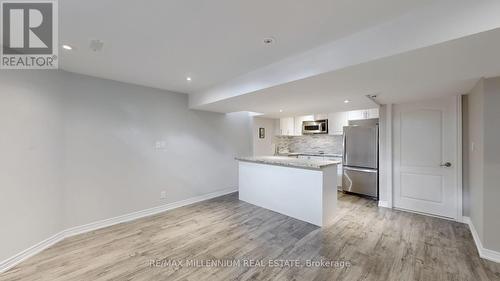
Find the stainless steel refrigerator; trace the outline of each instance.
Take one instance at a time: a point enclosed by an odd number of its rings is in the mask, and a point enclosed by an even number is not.
[[[364,122],[359,125],[352,125],[344,127],[344,143],[343,166],[342,189],[344,191],[363,195],[378,199],[378,183],[379,179],[378,150],[378,119],[371,122]]]

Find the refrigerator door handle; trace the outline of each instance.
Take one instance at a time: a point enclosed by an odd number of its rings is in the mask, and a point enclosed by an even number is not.
[[[347,164],[346,163],[346,147],[347,141],[346,143],[347,137],[347,130],[344,126],[343,142],[343,152],[344,150],[343,157],[343,165]]]
[[[344,166],[343,169],[345,170],[349,170],[362,172],[373,173],[378,173],[378,170],[376,169],[369,169],[357,168]]]

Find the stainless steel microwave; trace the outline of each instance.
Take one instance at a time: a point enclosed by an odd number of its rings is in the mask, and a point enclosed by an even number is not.
[[[303,121],[302,128],[302,134],[327,134],[328,132],[328,120],[324,119],[326,120],[307,121]]]

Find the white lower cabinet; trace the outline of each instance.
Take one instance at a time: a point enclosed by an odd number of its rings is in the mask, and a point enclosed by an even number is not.
[[[338,164],[337,167],[337,176],[338,174],[337,181],[337,186],[340,187],[342,186],[342,182],[343,170],[342,163]],[[342,162],[342,158],[338,157],[325,157],[325,159],[335,161],[340,161]]]
[[[337,176],[338,174],[337,181],[337,185],[340,189],[342,186],[343,171],[343,167],[342,164],[338,164],[337,167]]]
[[[297,158],[302,159],[314,159],[325,160],[338,161],[342,162],[342,158],[338,157],[319,156],[303,155],[298,155]],[[341,163],[337,165],[337,186],[341,188],[342,184],[343,168],[342,163]]]

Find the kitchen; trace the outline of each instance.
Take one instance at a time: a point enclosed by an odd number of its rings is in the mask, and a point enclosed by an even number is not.
[[[325,226],[332,222],[337,204],[337,192],[333,192],[332,186],[339,191],[357,196],[378,200],[378,128],[379,108],[372,108],[360,110],[284,117],[277,119],[254,117],[254,155],[250,157],[238,157],[240,170],[239,177],[240,192],[239,196],[241,200],[321,226]],[[314,170],[320,174],[313,179],[309,178],[306,170]],[[306,185],[308,192],[302,192]],[[248,167],[249,163],[255,167]],[[281,171],[287,168],[287,172]]]

